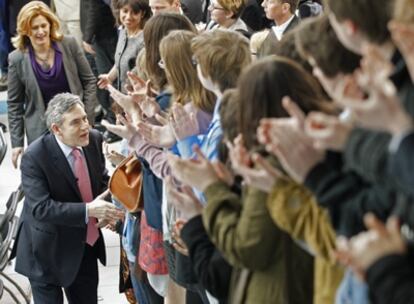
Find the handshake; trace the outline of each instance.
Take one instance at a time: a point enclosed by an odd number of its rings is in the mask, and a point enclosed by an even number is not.
[[[87,211],[89,217],[95,217],[98,221],[98,227],[104,227],[108,225],[112,226],[118,220],[124,218],[125,212],[117,207],[113,204],[104,200],[109,195],[109,190],[107,190],[101,194],[97,197],[91,202],[86,204]]]

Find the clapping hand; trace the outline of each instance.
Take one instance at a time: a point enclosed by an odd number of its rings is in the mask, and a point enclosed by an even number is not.
[[[133,136],[137,134],[137,128],[129,121],[124,117],[123,116],[118,114],[117,116],[117,120],[118,124],[114,125],[105,120],[102,120],[102,125],[109,131],[129,141]]]
[[[168,148],[172,147],[176,142],[176,140],[172,130],[169,124],[168,125],[168,121],[161,116],[157,114],[155,117],[162,125],[157,125],[147,122],[138,122],[138,131],[143,138],[148,142],[159,147]]]
[[[170,117],[170,125],[174,134],[175,138],[179,141],[184,139],[190,136],[195,135],[199,133],[199,125],[194,113],[188,113],[181,104],[174,104],[172,108],[172,114]]]
[[[172,182],[171,177],[166,178],[166,186],[167,192],[168,202],[174,206],[178,213],[178,217],[183,220],[186,221],[200,214],[201,214],[203,207],[200,202],[198,198],[194,194],[192,188],[186,185],[182,186],[179,191]]]
[[[184,160],[174,155],[168,155],[168,162],[172,169],[172,173],[176,179],[187,185],[197,188],[199,191],[204,192],[206,188],[215,182],[220,180],[213,166],[206,158],[201,151],[199,147],[195,146],[193,149],[196,154],[197,158],[195,159]]]
[[[258,141],[265,145],[267,151],[275,155],[287,173],[298,183],[302,183],[311,169],[324,158],[325,152],[314,149],[312,139],[307,136],[304,131],[305,119],[305,115],[301,109],[289,98],[285,97],[282,102],[284,107],[290,116],[289,118],[262,119],[258,131]]]
[[[402,255],[406,253],[406,245],[401,235],[398,219],[394,217],[389,218],[385,225],[372,214],[367,214],[363,219],[368,230],[357,235],[348,240],[344,238],[339,238],[337,242],[337,258],[344,264],[351,267],[359,277],[364,278],[366,270],[381,258],[389,255],[398,254]]]

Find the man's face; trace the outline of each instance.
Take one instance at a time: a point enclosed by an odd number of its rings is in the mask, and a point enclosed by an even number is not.
[[[362,47],[364,43],[357,34],[355,30],[355,26],[349,21],[339,22],[334,14],[331,11],[328,15],[330,23],[336,34],[340,42],[348,49],[358,54],[362,54]]]
[[[179,11],[179,6],[177,3],[178,0],[175,0],[170,3],[169,1],[165,0],[149,0],[149,5],[152,11],[153,15],[156,15],[162,12],[174,12],[178,13]]]
[[[286,6],[288,6],[288,4],[286,3],[282,3],[282,0],[264,0],[262,3],[262,8],[263,6],[266,16],[266,18],[270,20],[281,20],[286,12]]]
[[[82,107],[78,103],[68,111],[62,115],[62,122],[60,125],[54,124],[52,126],[53,131],[63,143],[71,147],[79,146],[84,147],[89,144],[89,124],[86,113]]]

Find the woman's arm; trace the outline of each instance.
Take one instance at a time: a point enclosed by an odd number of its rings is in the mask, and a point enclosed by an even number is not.
[[[24,147],[24,116],[25,94],[25,87],[18,73],[18,64],[19,56],[23,56],[17,50],[9,55],[8,80],[8,91],[7,93],[8,97],[7,101],[8,107],[8,117],[9,127],[11,138],[11,144],[13,148],[20,148]]]
[[[328,261],[334,262],[333,253],[335,249],[335,232],[332,226],[327,210],[319,206],[312,194],[305,188],[301,185],[295,183],[282,180],[278,180],[268,198],[267,204],[271,217],[280,228],[288,233],[293,238],[297,240],[304,241],[316,255]]]

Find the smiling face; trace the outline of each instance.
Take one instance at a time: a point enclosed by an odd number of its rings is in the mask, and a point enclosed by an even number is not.
[[[134,11],[130,5],[124,5],[120,10],[120,19],[121,23],[127,30],[131,31],[135,31],[140,28],[142,16],[142,12],[138,12],[138,13],[134,12]]]
[[[51,128],[54,134],[56,134],[61,141],[65,144],[71,147],[79,146],[84,147],[89,144],[89,123],[84,109],[80,104],[76,104],[68,111],[62,115],[62,120],[60,124],[52,124]]]
[[[50,24],[47,18],[41,15],[38,15],[32,19],[30,26],[30,31],[28,37],[29,38],[31,43],[34,48],[42,47],[51,45],[50,44]]]

